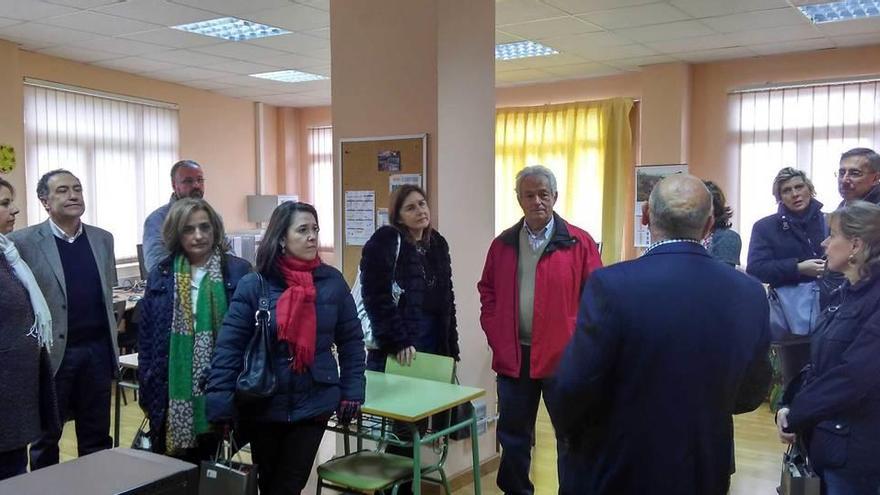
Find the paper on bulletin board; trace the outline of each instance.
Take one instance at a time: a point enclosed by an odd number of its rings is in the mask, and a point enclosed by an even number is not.
[[[388,208],[378,208],[376,214],[376,227],[377,229],[390,224],[389,217]]]
[[[655,165],[639,166],[635,167],[635,176],[634,245],[636,247],[648,247],[651,243],[650,233],[647,226],[642,224],[642,213],[644,204],[647,203],[650,193],[656,183],[670,175],[682,173],[688,173],[688,164],[669,164],[667,165]]]
[[[395,189],[407,184],[415,185],[421,187],[422,185],[422,179],[421,174],[396,174],[389,177],[389,190],[392,194]]]
[[[363,246],[375,231],[375,191],[345,191],[345,198],[344,212],[345,222],[345,241],[347,245],[352,245]]]

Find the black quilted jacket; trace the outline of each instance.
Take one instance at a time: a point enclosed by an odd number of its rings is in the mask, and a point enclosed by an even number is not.
[[[394,263],[397,241],[400,231],[393,226],[385,226],[376,231],[364,247],[360,264],[363,302],[371,322],[375,338],[382,352],[391,354],[413,345],[418,334],[419,322],[423,315],[422,307],[427,288],[418,254],[414,245],[403,238],[395,270]],[[443,321],[440,354],[451,356],[459,361],[459,347],[449,248],[446,239],[434,230],[426,256],[434,271],[443,299],[440,304]],[[398,306],[394,305],[391,295],[392,271],[394,279],[404,290]]]

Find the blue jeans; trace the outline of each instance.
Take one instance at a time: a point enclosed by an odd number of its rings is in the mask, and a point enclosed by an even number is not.
[[[823,487],[823,495],[878,495],[880,492],[880,475],[860,475],[844,469],[840,469],[826,468],[820,473]]]
[[[523,345],[521,370],[518,378],[499,375],[497,379],[497,389],[499,405],[499,418],[497,428],[497,436],[502,448],[501,459],[497,477],[497,485],[506,495],[533,495],[534,487],[529,478],[531,458],[531,450],[533,443],[536,417],[542,393],[550,392],[549,386],[545,391],[545,381],[541,379],[533,379],[529,377],[530,346]],[[563,470],[567,454],[566,441],[557,435],[557,469],[560,482],[563,478]]]

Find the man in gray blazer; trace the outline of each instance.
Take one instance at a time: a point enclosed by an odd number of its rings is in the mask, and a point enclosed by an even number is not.
[[[117,371],[118,351],[116,343],[116,327],[112,305],[112,288],[116,283],[115,260],[113,238],[109,232],[83,223],[81,217],[85,210],[81,182],[67,170],[53,170],[43,176],[37,184],[37,195],[49,214],[49,220],[10,234],[22,257],[31,268],[49,306],[53,321],[54,344],[51,353],[60,417],[62,421],[73,419],[75,423],[79,457],[113,446],[109,433],[110,423],[111,381]],[[41,437],[30,449],[31,468],[36,469],[58,463],[61,429],[43,432]]]

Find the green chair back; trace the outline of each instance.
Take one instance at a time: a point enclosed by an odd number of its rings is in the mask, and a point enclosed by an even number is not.
[[[427,353],[417,352],[411,366],[401,366],[394,357],[389,355],[386,360],[385,373],[447,383],[454,383],[455,363],[454,358],[447,356],[443,356]]]

